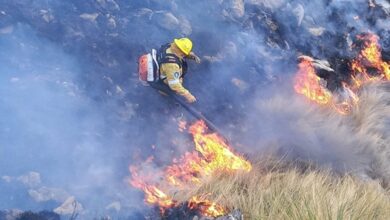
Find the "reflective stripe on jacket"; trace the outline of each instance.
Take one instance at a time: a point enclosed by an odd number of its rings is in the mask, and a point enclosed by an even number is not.
[[[160,66],[160,77],[166,85],[167,84],[170,88],[170,89],[174,91],[178,94],[185,97],[191,93],[188,90],[183,87],[182,82],[183,71],[178,64],[174,63],[162,63]],[[173,53],[169,47],[166,52],[169,53]]]

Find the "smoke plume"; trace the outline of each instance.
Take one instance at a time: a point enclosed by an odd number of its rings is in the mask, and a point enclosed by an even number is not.
[[[82,205],[81,214],[94,217],[109,214],[113,216],[131,215],[136,210],[146,208],[142,204],[142,193],[130,187],[127,180],[129,164],[138,164],[154,155],[155,167],[162,167],[192,148],[190,137],[178,131],[177,124],[180,120],[193,121],[193,117],[173,101],[148,87],[143,87],[138,81],[136,61],[140,55],[182,36],[189,36],[194,41],[194,51],[202,58],[202,65],[191,63],[184,84],[199,100],[194,106],[219,127],[227,135],[237,151],[250,155],[275,151],[288,158],[309,160],[339,172],[352,172],[366,179],[389,181],[389,85],[370,85],[360,92],[361,102],[352,115],[343,116],[322,107],[314,106],[293,92],[291,78],[296,71],[297,57],[302,54],[328,60],[335,70],[333,88],[349,75],[347,61],[355,56],[352,43],[357,33],[370,32],[379,35],[383,58],[389,60],[389,3],[385,1],[373,1],[326,0],[320,1],[298,0],[291,1],[237,0],[196,1],[156,0],[71,0],[67,1],[47,0],[5,0],[0,6],[0,112],[2,116],[0,132],[0,209],[54,210],[73,197]]]

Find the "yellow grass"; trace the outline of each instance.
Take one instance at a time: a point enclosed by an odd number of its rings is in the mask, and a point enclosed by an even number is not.
[[[247,220],[267,219],[272,220],[355,220],[390,220],[390,131],[389,127],[390,105],[390,82],[366,86],[359,94],[360,100],[359,104],[350,116],[342,116],[333,111],[325,115],[321,108],[308,111],[299,103],[283,98],[275,98],[268,102],[260,103],[259,108],[263,115],[272,115],[278,119],[278,115],[296,118],[298,123],[290,122],[285,126],[293,126],[281,131],[299,135],[308,134],[309,139],[301,138],[291,148],[297,147],[302,151],[314,156],[313,164],[319,158],[323,159],[317,166],[324,165],[324,160],[340,171],[349,170],[352,174],[338,174],[312,167],[306,163],[290,163],[264,159],[258,159],[251,157],[254,169],[249,173],[229,173],[219,172],[210,178],[202,181],[202,185],[170,194],[179,201],[188,201],[193,195],[204,195],[208,199],[221,205],[229,210],[240,209],[244,214]],[[328,140],[324,145],[312,146],[310,137]],[[264,124],[273,124],[272,119]],[[377,183],[369,178],[377,179]],[[282,139],[286,136],[281,135]]]
[[[277,220],[288,219],[299,220],[310,219],[314,220],[333,219],[337,220],[348,219],[354,220],[359,219],[365,220],[372,219],[390,219],[390,195],[389,191],[382,188],[378,183],[358,180],[348,175],[340,176],[332,175],[330,172],[311,169],[304,171],[300,168],[286,168],[292,166],[279,165],[274,163],[275,168],[262,168],[261,164],[257,165],[250,173],[240,173],[228,174],[221,172],[205,182],[202,186],[193,189],[184,193],[180,193],[176,195],[177,199],[185,201],[194,195],[207,194],[207,198],[214,201],[230,210],[237,208],[243,212],[246,219],[268,219]]]

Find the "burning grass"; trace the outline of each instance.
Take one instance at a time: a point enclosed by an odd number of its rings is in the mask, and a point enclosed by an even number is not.
[[[323,165],[316,162],[318,168],[307,162],[287,162],[287,158],[282,161],[260,158],[251,158],[252,168],[251,172],[216,173],[208,178],[202,180],[202,184],[189,191],[183,191],[176,195],[176,200],[185,201],[193,195],[207,194],[206,198],[220,205],[228,211],[236,208],[241,210],[247,219],[361,219],[389,219],[390,213],[390,189],[389,185],[390,175],[389,161],[390,143],[389,123],[390,109],[390,82],[377,82],[366,84],[358,93],[360,102],[347,117],[330,110],[328,115],[318,107],[309,114],[303,114],[310,121],[322,121],[319,125],[324,127],[317,130],[320,134],[327,130],[331,131],[325,137],[343,140],[343,150],[350,154],[344,155],[338,151],[332,152],[332,146],[327,146],[327,153],[338,154],[345,167],[352,160],[358,162],[346,170],[338,169],[326,170]],[[269,104],[265,105],[270,108],[274,114],[282,114]],[[343,136],[343,130],[351,130],[351,136]],[[293,105],[289,111],[301,111]],[[308,128],[312,129],[318,124],[313,122]],[[347,142],[356,138],[356,142]]]
[[[295,77],[294,88],[297,93],[306,96],[311,101],[320,105],[327,105],[332,107],[339,113],[345,115],[350,114],[353,108],[358,105],[359,99],[357,94],[362,87],[367,84],[381,82],[390,80],[390,64],[382,59],[381,51],[381,47],[379,44],[379,39],[377,35],[369,33],[357,35],[358,43],[353,46],[360,50],[356,58],[350,61],[351,78],[350,82],[342,82],[341,88],[334,94],[327,89],[325,80],[319,77],[313,64],[314,59],[306,56],[301,56],[301,61],[298,66],[298,71]]]
[[[246,160],[234,152],[225,140],[216,133],[210,133],[206,125],[203,121],[198,121],[189,127],[189,132],[193,137],[195,148],[193,152],[188,152],[179,159],[174,159],[171,165],[165,168],[165,170],[159,173],[154,172],[150,173],[140,172],[141,167],[135,166],[130,166],[130,171],[132,175],[130,182],[133,187],[143,190],[145,193],[145,203],[159,206],[161,211],[162,217],[167,209],[176,208],[182,205],[168,192],[180,190],[184,191],[193,185],[198,185],[202,183],[202,178],[211,176],[217,171],[221,171],[232,172],[238,170],[249,172],[252,168],[251,163]],[[210,217],[217,217],[225,214],[224,208],[212,201],[208,200],[202,195],[196,195],[186,201],[190,210],[198,210],[202,215]]]
[[[293,99],[289,96],[284,97],[280,95],[258,104],[258,110],[261,116],[271,112],[275,120],[263,121],[262,126],[278,121],[278,117],[288,115],[292,122],[283,126],[286,130],[277,130],[302,139],[289,139],[288,148],[297,152],[304,152],[298,156],[306,161],[312,160],[319,167],[331,167],[332,170],[324,170],[314,167],[306,162],[297,163],[277,162],[270,160],[260,160],[252,156],[249,160],[239,155],[216,134],[207,130],[204,124],[199,121],[192,125],[188,131],[193,138],[195,150],[184,155],[165,168],[160,173],[152,172],[150,177],[136,167],[131,167],[132,179],[131,184],[145,192],[145,200],[147,204],[160,207],[163,217],[165,211],[174,211],[183,205],[206,216],[216,217],[228,213],[235,208],[241,209],[248,219],[386,219],[390,214],[390,168],[389,164],[390,146],[389,120],[390,112],[390,81],[368,83],[359,90],[359,104],[354,106],[350,114],[343,116],[332,110],[315,105],[310,108],[299,99]]]
[[[376,182],[363,182],[348,175],[336,176],[327,171],[322,171],[317,169],[289,164],[285,164],[267,159],[259,161],[249,173],[242,172],[230,173],[217,173],[198,187],[189,192],[182,192],[179,197],[181,201],[186,201],[193,196],[208,193],[208,198],[213,201],[230,210],[237,208],[241,210],[247,219],[369,219],[387,219],[390,214],[390,189],[385,190]]]

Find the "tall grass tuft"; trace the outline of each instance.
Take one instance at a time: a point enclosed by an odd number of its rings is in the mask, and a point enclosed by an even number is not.
[[[207,195],[207,197],[230,210],[237,208],[243,212],[246,219],[255,220],[259,219],[318,220],[332,219],[343,220],[368,219],[383,220],[390,219],[390,190],[382,188],[378,182],[372,181],[368,182],[357,179],[349,175],[337,175],[325,170],[321,170],[308,166],[286,164],[268,159],[255,165],[252,171],[248,173],[232,173],[220,172],[204,182],[204,184],[185,192],[178,193],[175,198],[184,202],[195,195]]]

